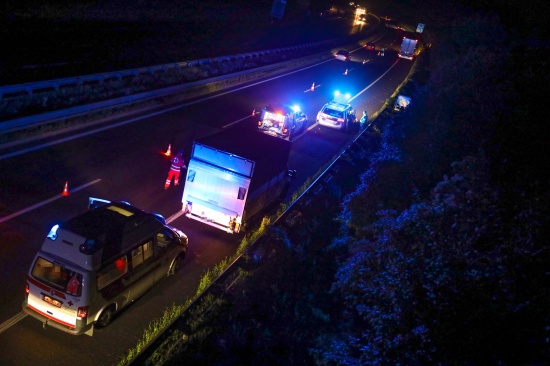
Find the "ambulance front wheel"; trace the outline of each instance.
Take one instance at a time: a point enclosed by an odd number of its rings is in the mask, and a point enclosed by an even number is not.
[[[168,271],[168,275],[170,276],[176,274],[177,271],[181,268],[183,259],[184,259],[184,255],[183,254],[179,254],[173,261],[170,266]]]
[[[97,321],[96,322],[96,327],[99,329],[107,327],[112,321],[114,317],[116,310],[114,305],[110,305],[110,306],[103,310],[100,315]]]

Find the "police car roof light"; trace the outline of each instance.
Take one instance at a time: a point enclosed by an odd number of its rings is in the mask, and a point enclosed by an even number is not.
[[[348,104],[351,97],[350,93],[342,94],[338,91],[337,90],[334,94],[334,97],[333,102],[339,103],[342,104]]]

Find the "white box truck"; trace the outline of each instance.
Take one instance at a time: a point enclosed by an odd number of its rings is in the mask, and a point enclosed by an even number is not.
[[[187,217],[231,233],[238,233],[247,220],[279,199],[285,194],[288,187],[288,161],[292,142],[245,128],[233,128],[199,139],[193,143],[182,199],[182,209]]]
[[[398,55],[401,58],[410,59],[408,60],[413,60],[415,56],[415,53],[418,41],[407,37],[403,37],[402,43]]]

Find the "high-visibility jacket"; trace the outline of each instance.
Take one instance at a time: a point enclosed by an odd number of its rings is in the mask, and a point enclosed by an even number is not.
[[[182,156],[178,154],[171,159],[171,165],[170,170],[178,171],[178,173],[181,169],[181,168],[185,166],[184,160]]]

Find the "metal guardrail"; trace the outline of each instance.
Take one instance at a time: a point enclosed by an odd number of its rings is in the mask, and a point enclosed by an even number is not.
[[[214,84],[218,82],[222,82],[227,79],[235,79],[242,75],[269,69],[275,67],[272,65],[268,65],[250,70],[246,70],[230,74],[223,75],[205,80],[199,80],[182,84],[116,98],[77,106],[64,109],[39,114],[2,122],[0,124],[0,133],[9,133],[49,123],[58,119],[78,117],[78,116],[88,114],[108,108],[113,108],[148,100],[154,98],[159,98],[187,90],[191,90],[209,84]]]
[[[7,99],[16,97],[33,95],[46,92],[55,91],[65,88],[73,88],[85,85],[99,84],[112,80],[120,80],[125,78],[148,74],[149,75],[169,70],[195,66],[203,66],[212,63],[216,63],[231,62],[240,60],[253,59],[272,54],[283,53],[301,50],[318,47],[335,42],[335,40],[327,40],[301,45],[291,46],[270,50],[263,50],[240,54],[179,62],[154,66],[125,70],[58,79],[4,86],[0,86],[0,99]]]

